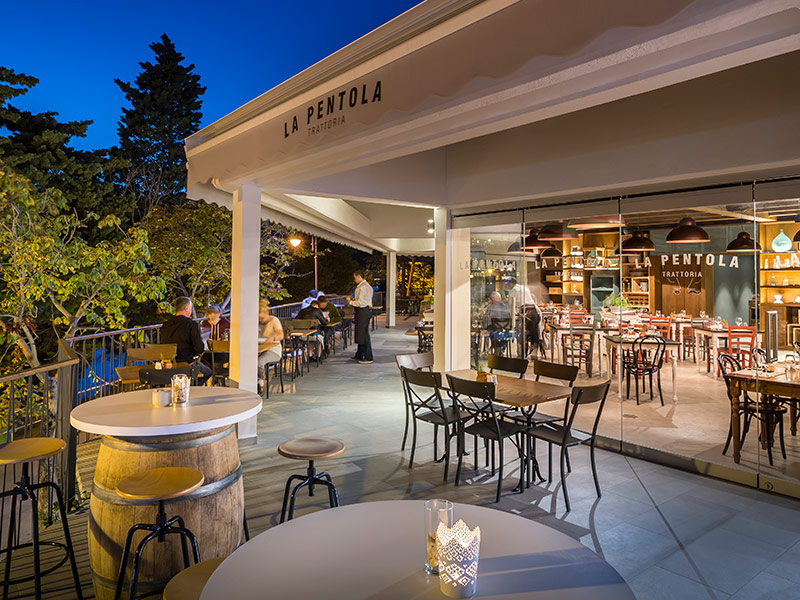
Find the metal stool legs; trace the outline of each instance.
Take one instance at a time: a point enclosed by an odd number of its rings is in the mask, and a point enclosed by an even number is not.
[[[60,487],[52,482],[30,483],[29,463],[22,463],[22,474],[20,480],[13,489],[0,494],[0,501],[7,497],[11,497],[11,504],[8,523],[9,528],[6,547],[0,551],[0,555],[6,554],[4,577],[0,584],[3,588],[3,600],[8,599],[10,585],[34,581],[35,597],[38,600],[42,598],[41,578],[57,570],[69,559],[70,562],[77,600],[83,600],[82,592],[75,555],[67,520],[66,508]],[[55,493],[64,535],[64,543],[56,542],[43,542],[39,540],[39,529],[37,497],[36,491],[49,487]],[[29,547],[33,548],[34,575],[13,580],[10,577],[13,551]],[[17,518],[16,509],[18,500],[22,509],[22,502],[31,501],[32,531],[32,541],[24,544],[15,543],[15,534],[18,530],[16,523]],[[41,571],[40,550],[41,545],[58,547],[63,549],[65,553],[63,557],[58,563],[44,571]]]
[[[296,497],[299,490],[304,487],[309,487],[309,496],[314,496],[314,485],[320,485],[324,486],[328,489],[330,507],[338,507],[340,504],[337,490],[332,482],[331,476],[327,472],[317,473],[312,459],[311,460],[305,476],[297,474],[294,474],[289,477],[286,484],[281,513],[280,523],[285,522],[287,515],[287,502],[288,504],[288,521],[293,518]],[[299,480],[299,483],[292,488],[292,483]]]
[[[129,590],[129,600],[134,600],[155,594],[151,592],[138,596],[136,594],[139,570],[141,563],[142,552],[147,544],[155,539],[163,543],[167,534],[176,534],[181,536],[182,551],[185,568],[191,567],[187,541],[192,545],[192,557],[195,564],[200,562],[198,546],[194,534],[186,528],[181,517],[176,516],[168,520],[164,509],[164,501],[159,501],[155,524],[135,524],[128,532],[120,567],[115,594],[115,600],[120,600],[126,572],[135,533],[139,531],[147,531],[151,532],[139,542],[134,553]]]

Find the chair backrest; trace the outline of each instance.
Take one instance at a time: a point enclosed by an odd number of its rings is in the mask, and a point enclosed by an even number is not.
[[[230,340],[215,340],[209,339],[208,341],[209,349],[214,353],[230,353]]]
[[[494,429],[497,439],[502,439],[502,435],[494,401],[496,388],[494,382],[482,382],[457,378],[447,373],[448,384],[451,396],[454,400],[458,420],[468,415],[478,421],[482,421]]]
[[[159,361],[163,358],[167,358],[159,349],[140,347],[142,348],[135,348],[131,347],[126,349],[126,357],[129,362],[154,362]],[[175,354],[171,354],[168,358],[173,358]]]
[[[566,426],[564,430],[564,444],[573,424],[579,406],[599,403],[593,425],[591,435],[595,437],[610,386],[610,380],[601,383],[590,386],[579,386],[573,387],[572,394],[570,401],[566,403],[565,410],[565,420]]]
[[[768,361],[767,354],[765,350],[757,347],[752,349],[751,353],[752,359],[753,364],[757,367],[762,367],[767,365]]]
[[[174,359],[177,353],[177,344],[172,343],[168,344],[151,344],[147,343],[149,344],[145,344],[145,348],[159,354],[159,357],[163,357],[163,359]],[[155,360],[160,360],[160,358],[156,358]]]
[[[519,378],[523,379],[528,367],[528,360],[526,359],[505,357],[493,354],[488,354],[488,358],[487,365],[490,372],[494,372],[494,369],[518,374]]]
[[[422,327],[417,327],[418,345],[417,353],[423,353],[431,351],[433,348],[433,326],[424,326]]]
[[[718,365],[723,376],[727,375],[730,373],[741,370],[741,363],[733,356],[727,353],[720,353],[717,357]]]
[[[728,346],[729,350],[735,353],[750,354],[755,346],[756,338],[756,326],[728,326]]]
[[[584,309],[570,309],[568,314],[568,318],[567,320],[568,324],[579,324],[584,323],[588,312]]]
[[[792,347],[795,354],[800,355],[800,341],[793,341],[792,343]]]
[[[431,370],[434,362],[433,352],[423,352],[423,353],[396,355],[395,359],[398,366],[402,371],[403,367],[416,370],[425,369]]]
[[[663,363],[666,347],[666,343],[663,337],[652,335],[642,335],[632,342],[632,357],[634,368],[641,367],[651,367],[660,368]]]
[[[672,317],[663,317],[651,316],[649,319],[649,325],[658,329],[659,333],[666,338],[670,337],[671,331]]]
[[[307,330],[316,329],[318,326],[318,319],[288,319],[282,322],[283,327],[292,330]]]
[[[490,317],[490,328],[495,331],[501,331],[511,329],[512,321],[511,317]]]
[[[442,385],[442,376],[440,372],[420,371],[412,368],[400,367],[402,378],[409,384],[420,387],[424,387],[434,389],[441,389]]]
[[[579,367],[574,365],[566,365],[534,359],[533,362],[533,370],[537,381],[542,377],[568,382],[570,388],[573,384],[579,371]]]
[[[189,376],[192,385],[196,385],[200,368],[195,364],[184,367],[180,367],[169,369],[141,368],[139,372],[139,376],[140,382],[149,388],[170,386],[172,376],[178,374],[184,374]]]

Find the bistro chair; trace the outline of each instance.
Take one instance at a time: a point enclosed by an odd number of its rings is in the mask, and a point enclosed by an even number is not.
[[[565,406],[564,424],[541,424],[533,426],[527,430],[528,435],[535,439],[540,439],[548,443],[548,481],[552,481],[552,446],[556,445],[561,448],[560,457],[560,467],[561,483],[567,512],[571,511],[566,482],[566,473],[571,470],[568,465],[567,458],[567,448],[584,444],[590,444],[590,458],[593,477],[598,498],[602,496],[596,466],[595,451],[597,430],[610,385],[610,380],[597,385],[582,387],[574,387],[571,397]],[[599,403],[597,409],[591,433],[587,433],[573,429],[574,420],[580,406]]]
[[[672,317],[670,316],[664,317],[650,316],[649,321],[649,326],[656,329],[659,335],[666,339],[671,339],[672,335]]]
[[[580,309],[570,308],[567,315],[567,324],[585,324],[586,320],[588,314],[586,309]]]
[[[441,373],[415,370],[401,367],[401,373],[407,396],[412,417],[413,430],[409,463],[409,468],[413,468],[417,436],[417,421],[427,422],[434,425],[434,457],[438,456],[437,441],[438,426],[443,426],[445,435],[444,468],[444,481],[447,481],[450,458],[450,439],[458,433],[456,425],[459,418],[459,411],[454,406],[446,406],[441,392],[442,386],[442,378]]]
[[[752,354],[755,347],[757,334],[755,326],[728,326],[727,347],[727,353],[735,357],[740,364],[746,367],[751,367],[751,362]]]
[[[776,402],[774,397],[761,395],[769,400],[758,402],[754,401],[745,390],[740,395],[739,410],[737,418],[744,417],[739,447],[743,447],[745,439],[750,427],[751,420],[755,418],[765,425],[761,432],[767,439],[760,439],[766,446],[769,464],[773,466],[772,445],[776,424],[779,431],[779,440],[782,457],[786,459],[783,418],[788,410]],[[727,353],[720,353],[717,358],[718,365],[726,384],[726,389],[730,402],[734,401],[731,389],[730,373],[742,370],[741,363],[733,356]],[[729,447],[732,437],[732,430],[729,424],[729,431],[722,454],[725,455]]]
[[[150,345],[147,347],[136,348],[132,347],[126,349],[126,358],[129,363],[154,363],[164,359],[173,359],[177,351],[177,344],[160,344],[158,345]]]
[[[657,375],[657,382],[660,401],[662,406],[664,405],[660,376],[666,350],[666,343],[663,337],[652,335],[644,335],[633,341],[630,353],[624,359],[622,365],[626,380],[626,399],[630,397],[630,380],[633,375],[635,384],[637,406],[639,402],[639,378],[642,377],[642,391],[644,391],[645,377],[648,377],[650,386],[650,399],[653,400],[653,375]]]
[[[145,349],[153,351],[154,353],[158,353],[159,357],[152,360],[155,361],[165,359],[174,359],[177,353],[177,344],[153,344],[147,343],[145,345]]]
[[[145,387],[150,388],[168,387],[171,386],[171,380],[173,375],[182,374],[189,376],[192,386],[197,385],[198,381],[199,370],[196,364],[168,369],[156,369],[151,367],[139,369],[139,377],[140,381]]]
[[[495,384],[491,382],[481,382],[456,378],[448,373],[447,378],[451,394],[456,404],[458,429],[458,462],[455,484],[459,485],[463,462],[465,435],[471,435],[482,438],[489,442],[498,444],[499,460],[499,467],[496,502],[499,502],[502,488],[504,460],[504,442],[508,439],[517,447],[520,461],[520,470],[519,493],[524,492],[525,472],[525,444],[522,438],[524,427],[512,422],[500,419],[501,408],[497,407],[495,401]],[[464,425],[469,420],[474,422],[469,425]]]
[[[347,305],[342,308],[342,319],[340,327],[343,345],[343,350],[346,349],[348,344],[352,342],[353,329],[354,309],[351,305]]]
[[[684,361],[691,354],[693,362],[697,362],[698,359],[704,359],[707,348],[706,338],[701,336],[700,350],[704,355],[700,357],[696,356],[696,344],[695,346],[696,335],[695,330],[703,326],[704,324],[704,319],[692,318],[690,324],[688,335],[684,334],[682,349],[682,357]]]
[[[584,366],[589,377],[592,375],[592,368],[594,348],[596,333],[596,324],[587,327],[588,329],[575,330],[570,322],[568,333],[562,334],[562,362],[567,365],[573,365],[579,367]]]
[[[416,329],[418,340],[417,352],[419,353],[432,352],[433,348],[433,326],[418,326]]]
[[[513,321],[511,317],[491,317],[488,329],[489,333],[491,349],[493,353],[510,355],[510,345],[514,336],[514,332],[511,325]]]
[[[404,367],[410,369],[432,371],[434,361],[432,352],[425,352],[427,353],[398,355],[395,356],[396,363],[401,372],[401,383],[403,388],[405,412],[405,425],[402,444],[401,445],[401,452],[405,449],[409,427],[411,410],[409,406],[408,396],[405,385],[402,379],[402,370]]]
[[[528,359],[506,357],[493,354],[488,354],[487,361],[487,365],[490,373],[494,373],[495,369],[506,372],[516,374],[519,379],[523,379],[528,367]]]
[[[207,344],[211,354],[212,380],[212,385],[217,385],[226,386],[229,377],[230,341],[226,340],[216,340],[208,339]]]

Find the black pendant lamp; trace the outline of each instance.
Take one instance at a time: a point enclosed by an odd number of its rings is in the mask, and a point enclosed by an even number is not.
[[[795,233],[795,234],[792,241],[795,242],[800,242],[800,231],[799,229],[797,233]]]
[[[755,251],[761,251],[760,245],[757,241],[753,240],[750,234],[743,230],[742,232],[738,233],[737,237],[728,244],[726,251],[729,252],[751,253]],[[795,235],[795,240],[799,239],[797,235]]]
[[[710,238],[707,232],[696,224],[696,222],[690,217],[685,217],[680,222],[680,224],[669,233],[666,238],[666,243],[701,243],[710,242]]]
[[[579,239],[577,231],[569,227],[563,223],[550,223],[543,228],[539,233],[538,238],[540,240],[552,241],[575,240]]]
[[[519,255],[523,254],[519,241],[515,241],[507,248],[506,254]]]
[[[655,250],[655,245],[649,238],[645,237],[644,232],[640,230],[636,230],[632,233],[632,237],[624,241],[621,246],[621,252],[626,254],[630,253],[651,252]]]
[[[537,230],[533,229],[525,239],[521,247],[522,250],[531,251],[544,250],[553,246],[548,242],[544,241],[539,237],[539,233]]]
[[[551,244],[549,248],[545,249],[541,254],[541,258],[559,258],[563,256],[563,253],[559,250],[555,246]]]

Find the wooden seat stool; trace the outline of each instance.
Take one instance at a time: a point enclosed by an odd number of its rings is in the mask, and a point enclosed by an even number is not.
[[[164,501],[181,498],[199,488],[204,483],[204,475],[196,469],[184,467],[162,467],[139,472],[122,479],[118,484],[116,491],[119,496],[128,500],[157,504],[158,508],[155,524],[141,523],[133,525],[129,530],[123,552],[115,594],[115,600],[120,600],[134,535],[138,530],[150,531],[139,543],[134,553],[129,590],[129,600],[134,600],[154,594],[150,592],[137,597],[136,590],[142,552],[147,544],[156,539],[162,543],[168,534],[180,534],[185,568],[190,567],[190,562],[187,541],[191,544],[194,563],[200,563],[198,546],[194,534],[186,528],[182,518],[177,515],[168,520],[164,508]]]
[[[223,557],[203,561],[192,566],[180,572],[171,579],[164,590],[163,596],[163,600],[199,600],[206,584],[213,573],[226,558]]]
[[[306,475],[293,474],[287,479],[283,501],[280,522],[286,521],[287,505],[288,501],[288,521],[293,518],[296,495],[301,488],[309,487],[309,496],[314,496],[314,485],[323,485],[328,489],[330,506],[335,507],[339,506],[339,500],[338,493],[329,474],[325,472],[317,473],[313,461],[336,457],[346,449],[344,443],[338,440],[322,438],[300,438],[285,442],[278,446],[278,453],[287,458],[298,460],[307,460],[309,464]],[[300,482],[292,488],[292,484],[295,480]]]
[[[0,505],[6,497],[11,499],[6,547],[0,550],[0,556],[5,555],[5,571],[3,580],[0,584],[3,588],[3,599],[7,599],[10,586],[34,580],[35,598],[38,600],[42,598],[41,578],[57,570],[68,560],[70,561],[76,596],[79,600],[83,599],[74,550],[67,521],[66,506],[60,486],[53,482],[32,483],[30,475],[30,463],[58,455],[64,450],[66,444],[62,439],[45,437],[33,437],[12,441],[0,447],[0,465],[6,467],[12,465],[21,464],[21,475],[19,481],[15,483],[14,488],[0,494]],[[52,490],[55,494],[63,530],[64,542],[46,541],[39,541],[39,515],[37,491],[42,490]],[[10,580],[12,557],[14,551],[30,547],[33,551],[34,575]],[[20,516],[22,512],[22,502],[31,502],[32,530],[32,542],[19,543],[19,528],[16,511],[18,500],[20,505]],[[40,549],[42,545],[58,547],[64,550],[64,557],[56,564],[42,571],[40,560]],[[0,523],[0,536],[2,531],[2,523]]]

